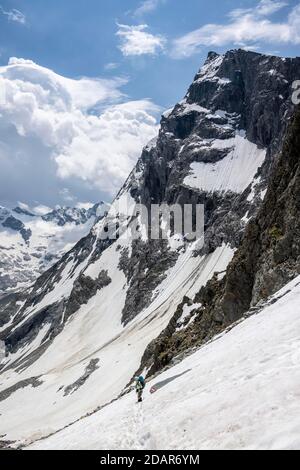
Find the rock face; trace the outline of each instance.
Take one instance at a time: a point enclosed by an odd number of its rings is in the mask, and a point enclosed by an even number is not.
[[[290,123],[279,158],[274,167],[264,201],[256,216],[248,224],[241,244],[227,270],[226,275],[220,281],[217,274],[198,292],[193,301],[193,322],[185,328],[178,331],[178,320],[182,314],[184,306],[192,302],[185,298],[178,308],[167,327],[156,340],[149,345],[142,360],[142,369],[146,367],[150,376],[165,367],[177,356],[204,343],[239,319],[251,308],[255,311],[265,301],[300,274],[300,222],[299,218],[300,202],[300,109],[299,105]]]
[[[205,204],[205,245],[198,255],[212,253],[224,243],[235,249],[240,245],[246,224],[256,213],[264,197],[277,152],[281,147],[286,125],[293,112],[290,93],[291,77],[296,77],[300,67],[300,59],[284,59],[239,50],[229,52],[223,56],[210,52],[205,64],[196,76],[183,100],[162,116],[161,127],[158,138],[145,148],[136,168],[127,182],[127,187],[135,201],[149,206],[153,204]],[[149,295],[142,287],[144,280],[144,268],[156,257],[147,255],[152,243],[148,243],[146,247],[131,257],[134,266],[143,265],[135,278],[135,287],[133,280],[122,317],[131,319],[141,310],[131,297],[145,300]],[[160,273],[150,269],[147,273],[147,279],[152,274],[159,279]],[[167,269],[172,260],[163,263]],[[147,302],[140,304],[145,307]]]
[[[171,251],[166,240],[150,240],[146,242],[139,240],[133,243],[131,256],[128,255],[129,249],[124,249],[121,256],[119,266],[124,272],[127,278],[128,288],[125,304],[122,313],[122,320],[124,324],[129,323],[140,312],[151,304],[153,293],[155,289],[167,276],[168,269],[174,265],[178,257],[177,252]]]
[[[0,207],[0,296],[30,285],[44,272],[56,262],[79,240],[89,232],[99,215],[103,215],[106,207],[104,203],[99,203],[88,209],[78,208],[60,207],[44,215],[39,215],[17,206],[12,210]]]
[[[60,207],[54,210],[43,216],[42,215],[42,220],[49,222],[53,222],[58,225],[62,227],[69,223],[77,225],[83,225],[87,223],[91,218],[97,218],[98,214],[103,213],[106,209],[106,205],[102,202],[94,205],[88,209],[80,208]]]
[[[69,298],[65,313],[65,320],[66,320],[77,311],[79,310],[81,306],[88,303],[89,299],[95,296],[97,292],[107,286],[111,283],[111,279],[108,275],[107,271],[101,271],[96,279],[94,280],[91,278],[82,274],[78,277],[74,283],[72,291]]]
[[[14,390],[15,376],[10,370],[18,371],[18,383],[30,377],[39,377],[41,384],[34,392],[43,405],[40,418],[31,423],[31,429],[24,425],[27,416],[32,416],[32,401],[25,397],[19,419],[8,435],[8,439],[29,439],[38,432],[47,433],[42,424],[50,418],[54,429],[66,425],[117,397],[130,381],[136,371],[146,369],[151,374],[168,365],[175,356],[201,344],[242,316],[247,309],[269,295],[299,272],[297,211],[299,200],[296,127],[298,118],[291,124],[289,137],[283,147],[284,137],[294,112],[291,96],[291,83],[300,77],[300,59],[284,59],[237,50],[221,55],[210,53],[205,64],[196,76],[183,100],[162,116],[160,134],[144,148],[141,157],[106,215],[94,225],[89,234],[81,240],[28,289],[0,298],[0,340],[5,342],[7,356],[1,363],[1,377],[9,390]],[[205,209],[205,245],[188,241],[183,234],[170,229],[165,240],[149,240],[146,220],[137,208],[140,203],[150,209],[152,204],[166,204],[170,206],[176,203],[182,207],[186,204],[203,204]],[[5,407],[0,426],[10,426],[10,402],[4,399]],[[169,222],[163,215],[160,219],[161,229]],[[50,216],[61,224],[61,213]],[[132,240],[132,225],[140,237]],[[118,369],[117,379],[111,372],[112,365]],[[21,437],[15,433],[18,428],[26,430]],[[288,162],[283,161],[288,154]]]
[[[3,228],[8,228],[12,230],[20,233],[24,241],[27,243],[32,235],[32,233],[30,229],[26,229],[24,224],[19,220],[12,216],[8,216],[2,223]]]
[[[132,196],[138,201],[145,204],[166,202],[183,204],[196,203],[205,203],[206,231],[206,251],[210,252],[224,242],[236,248],[241,240],[245,224],[241,220],[244,216],[251,217],[261,201],[274,160],[274,155],[281,145],[286,123],[291,116],[292,108],[290,92],[291,77],[296,77],[299,72],[300,59],[283,59],[240,50],[228,52],[225,56],[210,53],[204,66],[196,76],[184,99],[162,117],[161,128],[157,141],[145,148],[136,170],[143,173],[139,181],[133,172],[128,184]],[[229,161],[233,159],[235,164],[232,169]]]
[[[228,269],[225,286],[225,293],[221,303],[223,312],[230,318],[234,319],[249,309],[251,305],[255,305],[259,302],[268,298],[300,273],[300,222],[299,218],[300,200],[300,110],[299,106],[292,120],[277,164],[270,181],[268,190],[262,207],[257,216],[249,223],[241,246]]]

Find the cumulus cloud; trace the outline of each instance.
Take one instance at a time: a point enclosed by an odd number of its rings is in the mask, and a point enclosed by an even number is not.
[[[178,58],[188,57],[198,52],[202,46],[223,46],[231,44],[235,46],[245,46],[252,47],[254,43],[256,48],[258,43],[262,42],[272,44],[300,44],[300,4],[290,10],[285,21],[279,22],[273,21],[268,17],[277,12],[287,5],[285,1],[267,0],[261,0],[256,7],[249,9],[235,9],[229,13],[229,22],[225,24],[207,24],[179,38],[174,41],[172,53],[173,57]]]
[[[119,48],[124,56],[132,56],[151,55],[155,55],[160,52],[165,48],[166,39],[160,35],[153,35],[147,31],[148,27],[146,24],[133,26],[118,24],[119,29],[116,34],[120,38],[121,42]]]
[[[8,21],[15,22],[19,23],[24,25],[26,22],[26,18],[24,14],[20,11],[16,9],[12,9],[8,11],[6,11],[0,4],[0,13],[6,16],[8,20]]]
[[[120,183],[125,180],[137,159],[144,144],[156,135],[156,120],[148,113],[156,111],[152,103],[146,100],[142,101],[130,102],[109,107],[100,117],[90,116],[84,123],[84,129],[80,125],[77,129],[78,133],[64,151],[55,157],[58,169],[59,178],[66,179],[79,176],[84,180],[91,182],[107,193],[113,193],[120,187]]]
[[[46,205],[76,196],[79,200],[91,200],[90,194],[99,194],[98,199],[105,197],[105,194],[114,195],[128,175],[135,163],[144,145],[157,134],[157,120],[153,117],[159,110],[150,100],[119,102],[125,98],[120,89],[124,81],[119,79],[105,80],[84,78],[73,80],[59,75],[30,61],[15,58],[10,60],[9,65],[0,68],[0,89],[4,90],[5,99],[0,104],[0,200],[37,200]]]

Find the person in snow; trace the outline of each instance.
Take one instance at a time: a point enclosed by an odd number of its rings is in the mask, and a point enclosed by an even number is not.
[[[143,376],[138,376],[140,377],[135,377],[135,389],[137,394],[138,400],[138,402],[142,402],[143,400],[142,395],[143,397],[143,391],[145,387],[146,383],[145,382],[145,378],[144,380]]]

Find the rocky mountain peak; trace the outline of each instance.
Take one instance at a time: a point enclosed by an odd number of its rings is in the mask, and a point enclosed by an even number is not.
[[[247,130],[247,135],[250,140],[262,146],[267,146],[278,137],[282,121],[290,106],[287,102],[290,92],[291,76],[295,76],[295,72],[300,64],[300,59],[284,59],[279,57],[269,56],[242,50],[232,50],[221,56],[215,55],[200,69],[186,96],[186,101],[190,104],[195,103],[213,112],[219,109],[238,115],[240,127]]]
[[[211,52],[208,52],[207,58],[205,64],[205,65],[212,61],[213,60],[214,60],[221,55],[213,51],[209,51]]]
[[[7,218],[10,214],[10,211],[4,207],[2,206],[0,206],[0,222]]]
[[[35,216],[37,215],[32,212],[26,209],[22,208],[18,206],[17,206],[13,209],[13,213],[14,212],[19,215],[24,215],[30,217],[37,217]]]

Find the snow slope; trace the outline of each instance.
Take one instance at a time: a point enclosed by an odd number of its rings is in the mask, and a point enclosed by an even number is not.
[[[208,192],[219,191],[231,191],[237,193],[242,193],[252,182],[256,174],[258,169],[264,162],[266,155],[266,149],[260,149],[254,144],[249,141],[240,130],[234,138],[225,140],[216,140],[211,143],[211,148],[221,149],[228,148],[229,152],[227,156],[220,161],[208,164],[209,163],[196,162],[192,163],[190,175],[185,178],[184,183],[187,187],[199,188]]]
[[[46,332],[44,331],[28,346],[9,356],[0,377],[0,435],[5,434],[7,440],[28,443],[58,430],[77,419],[116,398],[128,383],[139,366],[141,358],[146,347],[168,324],[182,298],[183,292],[192,299],[196,293],[213,275],[216,271],[223,271],[233,257],[233,250],[225,244],[209,256],[193,257],[193,246],[181,253],[176,264],[169,272],[167,277],[156,290],[153,303],[124,328],[120,314],[124,305],[128,288],[124,274],[118,267],[120,253],[114,243],[93,266],[87,258],[77,269],[78,273],[88,264],[88,274],[93,276],[93,270],[98,273],[102,266],[108,267],[108,274],[113,281],[99,292],[71,318],[62,332],[55,338],[46,352],[31,365],[25,369],[14,366],[14,362],[37,348],[42,342]],[[50,304],[62,295],[67,295],[72,286],[71,265],[67,265],[60,281],[54,290],[43,301],[45,305]],[[78,380],[92,359],[98,359],[100,366],[75,393],[65,396],[64,388]],[[18,383],[38,376],[42,383],[36,389],[29,386],[21,387],[2,402],[1,393]],[[27,320],[35,311],[36,307],[27,313]],[[31,407],[35,402],[35,414]],[[113,369],[119,373],[112,373]]]
[[[29,449],[197,449],[300,449],[300,367],[300,319],[298,309],[300,297],[300,275],[276,295],[277,302],[266,306],[260,313],[247,319],[165,372],[148,384],[143,405],[136,405],[136,398],[132,392],[93,415],[46,439],[31,445]],[[162,381],[167,381],[165,386],[152,395],[148,392],[151,386]]]

